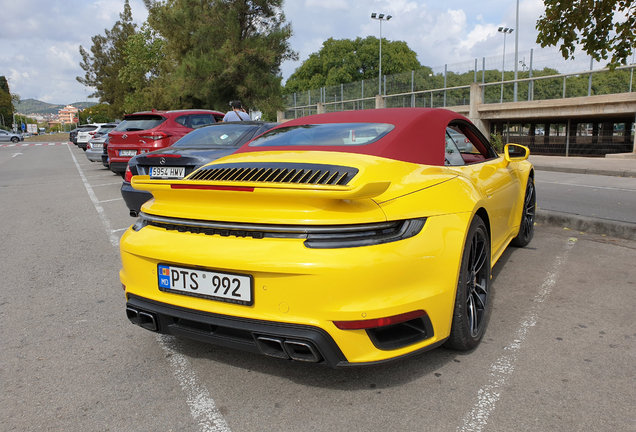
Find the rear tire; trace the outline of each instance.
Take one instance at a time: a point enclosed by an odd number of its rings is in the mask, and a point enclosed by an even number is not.
[[[489,234],[483,220],[476,214],[469,229],[464,248],[458,281],[457,290],[452,321],[451,333],[445,344],[447,348],[464,351],[472,349],[478,345],[481,340],[487,325],[490,308],[491,251]]]
[[[511,241],[510,245],[517,247],[524,247],[528,245],[532,239],[534,234],[534,225],[536,210],[536,191],[534,185],[534,181],[532,177],[529,177],[525,194],[520,226],[518,235]]]
[[[21,140],[20,139],[16,137],[12,137],[11,140],[11,142],[16,143],[17,143]]]

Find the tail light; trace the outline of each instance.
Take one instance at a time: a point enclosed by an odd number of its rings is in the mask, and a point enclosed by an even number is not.
[[[87,149],[92,149],[92,145],[89,141],[87,144]]]
[[[158,140],[170,137],[171,135],[164,132],[152,132],[146,135],[140,135],[140,138],[155,140]]]
[[[87,133],[92,136],[96,134],[96,132],[94,131],[90,132]]]
[[[132,173],[129,166],[127,164],[127,168],[126,168],[124,181],[130,183],[132,178]]]
[[[426,312],[422,310],[417,310],[406,313],[389,317],[375,319],[352,321],[334,321],[334,325],[339,329],[344,330],[356,330],[376,328],[400,323],[424,316]]]

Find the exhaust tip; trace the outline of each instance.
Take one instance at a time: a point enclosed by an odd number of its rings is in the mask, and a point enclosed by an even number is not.
[[[283,341],[277,338],[261,336],[257,338],[257,344],[262,353],[265,355],[272,357],[284,359],[289,359],[287,352],[283,346]]]
[[[154,315],[149,313],[140,311],[138,315],[139,317],[139,325],[144,328],[151,331],[157,331],[158,327],[157,322]]]
[[[288,340],[284,342],[285,348],[290,358],[297,361],[308,362],[314,363],[320,361],[321,357],[317,350],[309,343],[307,342]]]
[[[139,312],[135,309],[128,307],[126,309],[126,314],[128,318],[131,322],[132,324],[139,325]]]
[[[135,309],[131,307],[126,307],[126,314],[131,323],[142,327],[148,330],[153,331],[158,331],[158,327],[157,320],[153,314]]]

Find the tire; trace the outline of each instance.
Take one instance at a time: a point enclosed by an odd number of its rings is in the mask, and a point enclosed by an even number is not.
[[[481,340],[486,328],[490,311],[491,256],[490,237],[484,222],[479,216],[475,215],[469,229],[464,248],[458,281],[456,296],[452,320],[451,333],[444,345],[448,348],[464,351],[470,350],[477,346]]]
[[[20,140],[20,139],[16,137],[12,137],[11,140],[11,142],[15,143],[14,144],[19,142]]]
[[[533,178],[529,176],[524,199],[524,201],[518,236],[511,241],[510,245],[517,247],[524,247],[528,245],[532,239],[534,234],[534,225],[536,210],[536,192]]]

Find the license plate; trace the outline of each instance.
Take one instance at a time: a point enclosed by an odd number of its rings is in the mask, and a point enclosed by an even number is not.
[[[253,304],[253,285],[251,276],[179,267],[170,265],[158,264],[158,288],[164,292],[169,292],[203,298],[249,306]]]
[[[92,143],[92,146],[94,149],[101,148],[99,149],[103,148],[103,144],[99,143]]]
[[[137,151],[135,150],[120,150],[119,152],[119,156],[135,156],[137,153]]]
[[[182,179],[185,175],[185,167],[150,167],[150,178],[176,179]]]

